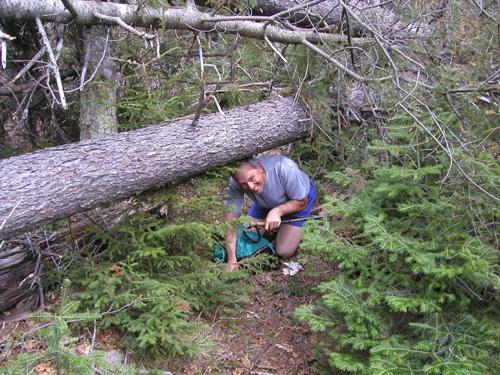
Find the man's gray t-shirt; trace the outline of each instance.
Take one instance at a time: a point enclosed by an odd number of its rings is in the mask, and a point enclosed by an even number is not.
[[[304,199],[308,195],[310,188],[310,180],[308,176],[300,170],[295,162],[284,156],[278,155],[274,156],[255,158],[263,167],[266,173],[266,179],[262,193],[256,194],[251,191],[245,192],[232,177],[230,180],[228,198],[226,204],[230,209],[231,212],[241,213],[243,203],[244,193],[259,206],[270,209],[280,205],[290,200],[299,200]]]

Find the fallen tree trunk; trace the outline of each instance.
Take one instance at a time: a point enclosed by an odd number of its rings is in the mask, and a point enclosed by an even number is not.
[[[72,144],[47,149],[6,159],[0,161],[0,239],[4,239],[31,228],[60,219],[81,211],[161,185],[172,182],[259,152],[304,138],[310,130],[310,123],[304,110],[289,97],[267,101],[229,111],[225,115],[215,114],[202,117],[196,127],[191,126],[191,120],[187,119]]]

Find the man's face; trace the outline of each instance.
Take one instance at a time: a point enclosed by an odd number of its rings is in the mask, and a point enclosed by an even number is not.
[[[255,168],[254,168],[247,164],[243,164],[240,168],[234,177],[236,181],[244,191],[251,191],[257,194],[262,193],[264,186],[266,178],[265,172],[263,168],[259,165]]]

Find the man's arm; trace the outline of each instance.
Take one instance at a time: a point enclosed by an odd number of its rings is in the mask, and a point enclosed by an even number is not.
[[[306,208],[308,201],[307,197],[300,200],[290,200],[270,210],[266,217],[265,226],[265,230],[272,230],[276,229],[280,226],[281,222],[281,217],[293,213],[298,212]]]
[[[227,263],[225,267],[225,271],[236,271],[239,267],[237,261],[236,254],[237,228],[231,228],[227,230],[225,237],[225,243],[227,259]],[[235,212],[227,212],[226,215],[226,221],[229,222],[233,221],[240,215]]]
[[[237,219],[240,215],[243,203],[244,195],[243,191],[232,177],[229,184],[228,198],[226,202],[229,211],[225,215],[226,222],[231,222]],[[236,257],[237,228],[229,228],[226,233],[225,238],[226,257],[227,261],[225,268],[226,271],[233,271],[238,269],[238,265]]]

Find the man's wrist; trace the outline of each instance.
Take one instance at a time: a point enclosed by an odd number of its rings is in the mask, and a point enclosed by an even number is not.
[[[283,213],[282,210],[280,206],[276,207],[270,211],[273,211],[273,213],[281,217],[282,215],[283,217]]]

